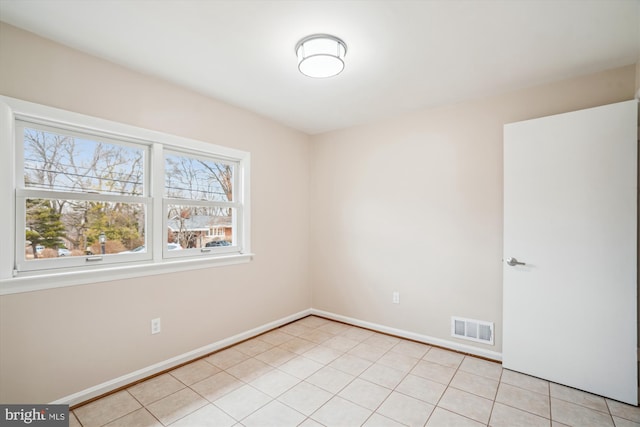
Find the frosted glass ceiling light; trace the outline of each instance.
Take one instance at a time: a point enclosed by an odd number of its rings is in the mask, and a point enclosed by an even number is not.
[[[347,48],[345,42],[335,36],[324,34],[315,34],[306,37],[298,42],[295,49],[298,60],[298,68],[302,74],[310,77],[319,78],[331,77],[340,73],[344,68],[344,59]]]

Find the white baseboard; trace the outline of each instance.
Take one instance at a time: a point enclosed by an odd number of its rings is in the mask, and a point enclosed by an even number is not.
[[[394,328],[332,313],[315,309],[310,309],[311,314],[357,326],[420,342],[445,348],[489,359],[502,362],[502,353],[459,343],[403,330]]]
[[[311,314],[311,308],[260,326],[250,330],[213,343],[130,373],[114,379],[59,399],[50,404],[64,404],[72,406],[81,403],[110,392],[119,388],[193,360],[208,354],[243,341],[296,320],[303,318]]]
[[[259,335],[268,331],[310,315],[315,315],[380,332],[429,344],[498,361],[502,361],[502,354],[497,352],[411,332],[332,313],[310,308],[244,332],[199,348],[111,380],[59,399],[50,404],[64,404],[72,406],[89,400],[177,366]]]

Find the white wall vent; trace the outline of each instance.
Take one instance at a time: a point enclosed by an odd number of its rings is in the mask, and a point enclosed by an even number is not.
[[[451,336],[482,343],[494,345],[494,322],[489,322],[456,317],[451,316]]]

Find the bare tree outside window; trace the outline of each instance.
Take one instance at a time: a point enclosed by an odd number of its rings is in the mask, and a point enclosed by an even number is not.
[[[107,253],[116,253],[144,244],[145,211],[142,204],[117,201],[100,201],[58,196],[62,193],[120,195],[125,196],[142,196],[144,187],[144,149],[102,141],[83,138],[32,128],[25,128],[23,133],[24,183],[26,188],[51,192],[51,197],[27,201],[26,214],[26,238],[32,248],[25,254],[27,258],[41,258],[35,247],[43,243],[39,229],[57,230],[56,235],[44,241],[46,247],[57,249],[64,248],[69,251],[55,251],[53,256],[82,255],[97,251],[99,234],[103,232],[107,237]],[[47,220],[42,220],[44,206],[56,213]],[[59,222],[61,227],[55,226]]]
[[[233,201],[233,192],[234,168],[232,164],[206,159],[181,155],[170,154],[165,156],[165,197],[172,199],[178,199],[181,203],[170,204],[166,212],[168,221],[168,242],[174,241],[184,248],[200,248],[218,242],[225,242],[230,245],[233,240],[232,229],[232,208],[223,204]]]
[[[35,289],[63,286],[109,276],[139,277],[170,270],[181,271],[195,266],[244,263],[251,261],[250,228],[250,183],[251,153],[241,150],[146,129],[6,97],[0,97],[0,110],[9,125],[0,134],[2,171],[13,176],[1,188],[8,195],[4,225],[0,230],[6,246],[0,261],[0,278],[9,280],[6,286],[20,288],[24,284]]]

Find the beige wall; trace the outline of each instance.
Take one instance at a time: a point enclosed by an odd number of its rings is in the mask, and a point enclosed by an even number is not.
[[[311,299],[308,277],[308,197],[309,137],[251,113],[216,101],[181,88],[75,51],[0,23],[0,94],[156,130],[249,151],[252,156],[252,248],[256,258],[248,264],[4,296],[0,297],[0,403],[49,402],[239,333],[309,308]],[[163,329],[160,335],[150,336],[150,319],[161,316]]]
[[[314,308],[435,338],[450,340],[500,352],[502,347],[502,142],[503,124],[631,99],[635,85],[635,65],[593,75],[555,83],[481,100],[435,109],[425,110],[375,124],[314,136],[311,157],[311,272]],[[452,315],[496,322],[495,347],[450,338],[450,319]],[[392,291],[400,291],[400,304],[392,304]]]
[[[501,351],[502,165],[502,124],[629,99],[634,94],[636,69],[632,66],[492,98],[424,111],[362,127],[310,137],[243,110],[64,47],[0,23],[0,94],[252,152],[252,223],[254,260],[249,264],[49,290],[0,297],[0,402],[48,402],[311,307],[432,337],[449,339],[449,316],[456,315],[496,322],[497,344],[487,349]],[[150,336],[150,318],[162,317],[162,334]],[[401,292],[400,305],[390,303],[393,290]]]

